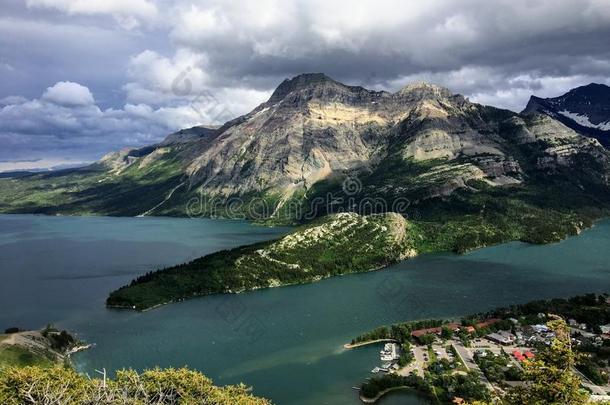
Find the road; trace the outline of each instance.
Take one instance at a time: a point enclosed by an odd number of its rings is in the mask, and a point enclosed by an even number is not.
[[[491,393],[496,392],[493,386],[485,376],[476,363],[473,358],[471,351],[464,347],[462,343],[458,341],[452,342],[452,345],[458,354],[458,355],[467,368],[476,372],[479,376],[480,382],[486,386]]]

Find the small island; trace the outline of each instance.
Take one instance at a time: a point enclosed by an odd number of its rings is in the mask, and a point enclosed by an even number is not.
[[[380,354],[381,365],[370,370],[375,375],[360,386],[360,400],[365,403],[374,403],[389,392],[400,389],[417,390],[439,403],[469,403],[473,401],[511,403],[507,398],[532,397],[538,395],[562,397],[561,390],[571,390],[574,397],[585,398],[582,403],[589,401],[606,401],[610,399],[610,298],[606,295],[589,294],[565,299],[541,300],[473,315],[457,320],[429,320],[408,322],[381,327],[356,337],[344,347],[351,348],[385,342]],[[557,392],[535,393],[537,370],[550,368],[555,364],[569,365],[563,372],[558,374],[563,379],[556,381],[546,381],[542,386],[554,386]]]

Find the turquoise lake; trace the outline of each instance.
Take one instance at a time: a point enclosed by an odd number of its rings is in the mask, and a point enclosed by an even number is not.
[[[453,317],[535,299],[568,296],[581,293],[610,291],[610,221],[604,221],[579,236],[557,244],[542,246],[511,243],[479,250],[463,256],[448,254],[422,256],[381,271],[333,278],[313,284],[270,289],[241,294],[205,297],[163,307],[143,313],[105,309],[104,300],[110,291],[147,271],[189,260],[207,253],[243,244],[277,237],[288,230],[284,228],[262,228],[241,221],[159,218],[54,217],[25,215],[0,215],[0,329],[12,326],[39,328],[49,323],[72,330],[96,347],[73,357],[78,370],[94,375],[94,369],[114,370],[125,367],[140,369],[158,366],[188,366],[201,370],[218,384],[243,382],[254,387],[254,393],[270,398],[279,405],[359,404],[356,393],[352,388],[371,375],[368,371],[378,363],[377,346],[346,351],[341,346],[357,334],[380,325],[399,321],[436,317]],[[395,394],[380,402],[385,405],[426,403],[415,394]]]

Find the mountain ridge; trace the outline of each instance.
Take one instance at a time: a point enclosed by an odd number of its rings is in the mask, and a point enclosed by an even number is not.
[[[586,85],[575,88],[560,96],[551,98],[543,98],[532,96],[522,114],[541,113],[553,117],[581,134],[598,139],[605,147],[610,147],[610,87],[604,84],[596,83]]]
[[[177,131],[155,145],[113,152],[91,166],[81,169],[0,181],[0,212],[30,212],[54,214],[155,215],[241,217],[272,223],[298,223],[306,221],[303,214],[312,208],[315,200],[330,192],[336,199],[310,213],[314,217],[331,212],[338,206],[347,210],[347,200],[357,205],[368,199],[382,198],[388,211],[399,201],[408,201],[409,215],[416,211],[425,217],[431,213],[427,201],[445,201],[459,191],[472,196],[495,193],[511,187],[533,193],[549,184],[565,184],[596,193],[608,186],[609,154],[596,140],[582,136],[551,116],[536,113],[522,114],[474,103],[444,88],[426,83],[412,83],[393,93],[345,85],[322,73],[300,75],[283,81],[269,99],[249,112],[218,127],[198,126]],[[342,184],[353,177],[360,183],[357,193],[347,195]],[[301,215],[282,209],[297,206]],[[252,216],[253,206],[264,211]]]

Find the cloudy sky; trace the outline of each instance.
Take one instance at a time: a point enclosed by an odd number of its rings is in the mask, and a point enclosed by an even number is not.
[[[152,143],[177,129],[198,124],[217,124],[246,112],[265,100],[283,79],[305,72],[322,72],[349,84],[394,91],[414,80],[424,80],[443,85],[478,102],[521,111],[530,95],[557,96],[570,89],[591,82],[610,83],[610,0],[445,0],[411,1],[405,0],[343,1],[321,0],[271,0],[245,1],[215,0],[1,0],[0,26],[0,171],[76,164],[92,161],[115,149]]]

